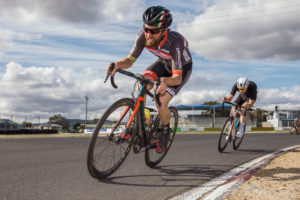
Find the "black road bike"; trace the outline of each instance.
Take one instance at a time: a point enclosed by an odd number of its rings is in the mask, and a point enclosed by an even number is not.
[[[126,158],[132,148],[134,153],[139,153],[143,148],[145,153],[145,161],[146,165],[152,168],[159,164],[166,155],[174,140],[178,122],[178,114],[175,107],[169,107],[171,113],[170,130],[170,134],[166,150],[162,152],[156,152],[156,146],[160,144],[161,134],[162,132],[160,120],[157,111],[151,112],[151,124],[146,125],[144,106],[145,101],[144,97],[146,93],[151,96],[155,101],[160,106],[159,97],[154,90],[154,96],[147,89],[147,84],[154,84],[159,85],[159,79],[155,82],[144,77],[144,76],[120,69],[116,71],[137,80],[135,85],[137,89],[137,93],[132,95],[132,98],[123,98],[115,102],[107,109],[98,122],[92,135],[89,145],[87,159],[87,164],[88,170],[91,176],[97,179],[103,179],[111,175],[119,168]],[[111,78],[111,83],[114,88],[118,88],[114,81],[114,76],[110,76],[110,74],[114,67],[113,62],[104,83],[108,78],[109,75]]]
[[[236,150],[239,148],[245,135],[245,133],[246,123],[244,129],[244,133],[242,137],[237,137],[236,135],[239,129],[240,123],[240,119],[239,119],[242,114],[242,108],[246,109],[245,114],[246,115],[248,110],[254,111],[250,108],[245,108],[244,106],[238,105],[234,103],[228,102],[224,102],[222,105],[223,108],[224,104],[225,103],[230,104],[234,106],[235,108],[232,114],[227,118],[220,134],[218,145],[218,151],[222,153],[230,142],[234,143],[233,144],[233,149]]]

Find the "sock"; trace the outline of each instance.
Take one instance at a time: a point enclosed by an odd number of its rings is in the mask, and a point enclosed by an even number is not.
[[[167,133],[168,133],[169,128],[170,124],[169,123],[166,125],[162,125],[162,129],[164,134]]]

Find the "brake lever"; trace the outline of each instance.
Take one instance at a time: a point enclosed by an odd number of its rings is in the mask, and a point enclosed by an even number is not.
[[[107,83],[105,82],[109,79],[108,78],[112,72],[115,66],[115,63],[111,63],[110,66],[108,73],[105,78],[104,83]]]

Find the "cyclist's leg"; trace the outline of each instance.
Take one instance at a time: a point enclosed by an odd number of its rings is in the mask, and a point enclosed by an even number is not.
[[[245,124],[246,120],[246,115],[245,115],[246,113],[242,111],[242,115],[240,117],[240,124],[239,129],[237,133],[237,137],[241,137],[244,133]],[[235,101],[236,104],[238,105],[242,105],[247,101],[247,97],[244,95],[240,94]]]
[[[158,106],[159,114],[160,118],[163,125],[165,125],[169,123],[170,119],[170,111],[168,105],[171,100],[174,96],[178,94],[182,87],[186,84],[190,77],[192,70],[192,63],[189,63],[183,67],[184,69],[182,75],[182,81],[180,85],[176,86],[168,86],[165,94],[160,96],[160,100],[162,105],[159,108]],[[172,74],[165,66],[165,72],[166,76],[164,77],[171,77],[172,75]],[[161,77],[163,76],[158,76]]]
[[[192,71],[192,63],[186,65],[182,75],[182,81],[180,85],[176,86],[168,86],[165,94],[160,96],[161,106],[157,106],[159,112],[159,116],[162,123],[162,132],[163,130],[161,145],[159,146],[165,147],[169,144],[167,144],[169,138],[170,132],[169,126],[170,122],[171,115],[168,104],[171,100],[181,89],[189,79]]]
[[[160,100],[161,104],[160,106],[157,106],[158,111],[160,120],[162,125],[162,130],[160,142],[160,145],[157,145],[156,151],[158,152],[156,153],[160,153],[164,151],[165,151],[168,145],[168,141],[170,136],[170,125],[171,113],[169,108],[168,105],[172,98],[172,96],[168,93],[163,94],[165,95],[160,96]]]
[[[168,105],[172,98],[172,97],[169,93],[165,93],[162,97],[161,95],[160,98],[161,106],[157,106],[157,107],[159,114],[159,115],[162,125],[168,125],[170,121],[170,116],[171,118],[170,111]]]
[[[164,63],[160,62],[162,61],[158,59],[156,62],[155,62],[144,71],[143,74],[145,77],[154,81],[156,81],[158,77],[162,77],[167,76],[167,75],[164,70]],[[148,83],[147,88],[150,91],[153,87],[153,85],[149,84]],[[146,103],[146,98],[145,100]],[[146,95],[144,96],[146,97]]]

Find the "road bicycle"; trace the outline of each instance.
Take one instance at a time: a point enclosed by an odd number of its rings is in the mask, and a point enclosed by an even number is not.
[[[134,153],[140,153],[143,148],[145,151],[145,161],[146,165],[152,168],[159,164],[166,155],[174,140],[178,122],[178,114],[175,107],[169,107],[171,113],[170,128],[170,134],[166,150],[162,152],[156,152],[156,147],[160,142],[162,130],[158,112],[152,108],[150,124],[145,121],[145,94],[150,95],[155,101],[160,106],[159,95],[156,95],[156,89],[154,91],[154,95],[147,90],[147,84],[156,84],[157,89],[160,82],[160,78],[155,82],[146,78],[139,74],[120,69],[116,71],[137,80],[136,81],[131,98],[123,98],[115,102],[107,109],[98,122],[95,128],[90,141],[88,150],[87,161],[88,170],[91,176],[97,179],[103,179],[113,174],[122,164],[132,148]],[[109,75],[106,77],[104,83],[110,77],[112,86],[117,89],[117,86],[114,81],[114,76],[109,76],[115,65],[112,63],[109,71]]]
[[[245,117],[248,110],[253,110],[250,108],[245,108],[244,106],[229,102],[225,102],[221,105],[224,109],[224,103],[233,105],[235,108],[231,114],[227,119],[221,131],[218,144],[218,151],[222,153],[230,142],[234,143],[233,144],[233,150],[237,150],[241,144],[245,134],[246,123],[244,129],[244,133],[242,137],[237,137],[236,135],[240,125],[240,119],[239,119],[242,114],[242,108],[247,110],[243,113],[245,113]]]

